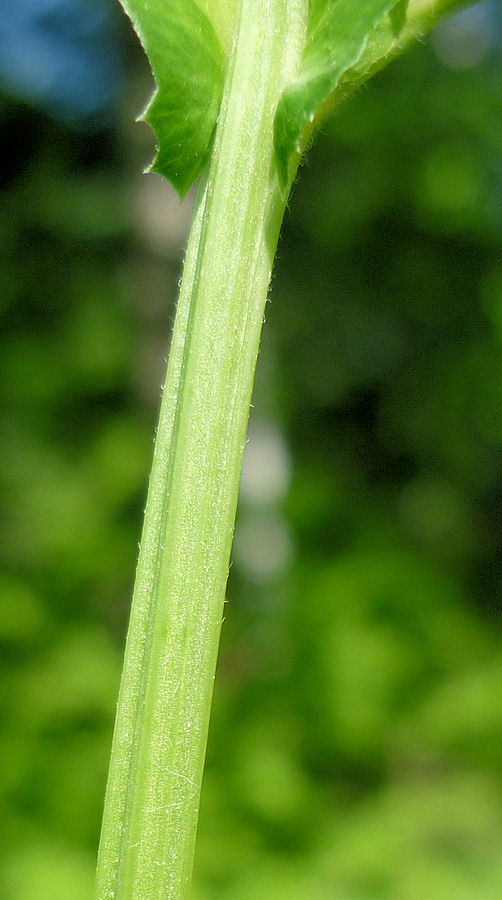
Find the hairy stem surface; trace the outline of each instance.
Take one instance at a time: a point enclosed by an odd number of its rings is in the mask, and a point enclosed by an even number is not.
[[[239,476],[255,367],[270,274],[287,192],[280,190],[273,147],[273,121],[281,93],[296,74],[305,43],[308,0],[238,0],[232,50],[210,167],[198,198],[186,259],[165,385],[145,517],[112,752],[97,875],[97,900],[155,900],[186,897],[190,882],[209,715],[238,490]],[[402,49],[409,39],[424,31],[458,0],[409,0],[410,23],[400,42],[368,45],[366,68],[361,70],[360,81]]]
[[[176,898],[186,896],[190,881],[209,714],[237,498],[239,478],[255,366],[272,263],[285,200],[279,191],[273,152],[273,119],[280,93],[296,67],[305,38],[305,0],[243,0],[237,13],[236,38],[215,138],[214,152],[205,187],[200,193],[187,255],[165,386],[147,506],[115,732],[98,867],[97,898]]]

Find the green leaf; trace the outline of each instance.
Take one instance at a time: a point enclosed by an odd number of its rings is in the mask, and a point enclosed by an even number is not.
[[[370,37],[387,16],[388,27],[392,35],[403,25],[407,4],[401,0],[317,0],[311,0],[307,31],[307,40],[300,69],[294,82],[288,86],[283,94],[276,114],[274,138],[281,182],[287,186],[291,174],[320,115],[330,103],[345,74],[354,67],[362,55]],[[395,15],[387,15],[395,9]]]
[[[360,57],[354,67],[347,71],[341,80],[339,95],[342,100],[362,83],[382,68],[405,49],[409,44],[422,37],[444,16],[465,4],[467,0],[399,0],[387,16],[382,19],[370,36]]]
[[[214,129],[220,106],[226,67],[226,51],[230,45],[236,0],[145,0],[120,0],[134,27],[148,56],[157,86],[157,90],[142,117],[154,130],[157,140],[157,153],[151,168],[170,180],[180,195],[184,195],[207,164]]]

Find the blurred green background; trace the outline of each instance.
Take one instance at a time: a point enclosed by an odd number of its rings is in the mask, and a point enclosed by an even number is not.
[[[494,900],[502,895],[502,45],[498,4],[484,2],[448,24],[366,86],[318,136],[294,189],[281,240],[259,364],[229,586],[203,794],[193,894],[195,899],[262,900]],[[153,153],[150,132],[133,120],[151,89],[150,75],[125,19],[110,3],[105,24],[118,61],[113,98],[83,115],[5,81],[0,101],[0,131],[7,160],[0,174],[1,423],[0,584],[0,900],[83,900],[90,897],[117,690],[157,410],[190,209],[157,176],[139,174]]]

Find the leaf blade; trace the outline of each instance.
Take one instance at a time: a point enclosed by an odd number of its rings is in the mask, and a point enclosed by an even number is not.
[[[368,40],[379,24],[396,6],[401,6],[404,0],[359,0],[356,13],[354,0],[312,0],[309,13],[306,45],[301,66],[296,79],[284,92],[277,110],[274,139],[280,179],[284,187],[288,184],[290,173],[294,169],[320,113],[328,104],[331,96],[340,83],[345,73],[354,67],[363,53]]]
[[[157,88],[141,118],[151,126],[157,138],[157,152],[151,168],[171,181],[182,197],[206,166],[208,160],[212,138],[221,100],[226,63],[222,42],[228,43],[228,30],[231,24],[232,3],[224,8],[223,0],[201,0],[201,4],[188,0],[119,0],[130,19],[150,62]],[[212,10],[213,22],[209,14]]]

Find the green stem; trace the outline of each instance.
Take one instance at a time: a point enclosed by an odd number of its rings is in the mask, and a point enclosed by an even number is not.
[[[307,0],[239,0],[234,42],[209,172],[198,198],[176,318],[154,456],[112,752],[97,875],[97,900],[155,900],[186,897],[190,881],[209,714],[247,419],[267,291],[285,197],[279,189],[273,150],[273,120],[279,97],[296,72],[305,42]],[[458,0],[410,0],[409,38]],[[401,48],[390,43],[381,58],[375,57],[375,69]]]
[[[209,715],[245,435],[255,367],[272,262],[285,202],[279,191],[273,152],[273,119],[279,96],[298,64],[306,29],[304,0],[241,0],[236,27],[236,36],[206,184],[199,197],[187,253],[158,430],[113,745],[98,866],[97,898],[144,898],[185,898],[190,880]]]

